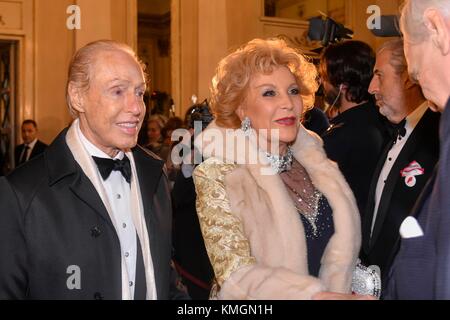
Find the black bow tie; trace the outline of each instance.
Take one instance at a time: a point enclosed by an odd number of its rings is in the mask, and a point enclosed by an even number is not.
[[[387,129],[391,137],[392,144],[395,144],[400,136],[400,139],[406,135],[406,129],[405,127],[406,123],[406,119],[403,119],[400,123],[396,124],[394,124],[390,123]]]
[[[130,183],[131,179],[131,166],[128,158],[125,154],[123,160],[115,159],[116,160],[111,159],[95,157],[95,156],[92,157],[96,163],[103,180],[106,180],[110,175],[112,171],[120,171],[127,182]]]
[[[397,126],[397,136],[399,136],[404,137],[406,134],[406,127],[405,129],[406,122],[406,118],[402,120]]]

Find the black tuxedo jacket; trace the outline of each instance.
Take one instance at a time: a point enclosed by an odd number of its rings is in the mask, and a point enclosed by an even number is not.
[[[75,160],[65,141],[67,128],[55,140],[43,154],[28,162],[6,177],[0,178],[0,263],[0,299],[122,299],[121,262],[121,251],[119,239],[105,207],[94,187]],[[170,279],[175,279],[170,266],[171,256],[171,206],[167,178],[163,168],[163,161],[154,158],[140,147],[136,147],[133,151],[142,197],[151,250],[158,299],[181,298]],[[69,266],[78,266],[81,272],[81,289],[69,289],[67,283],[71,274]]]
[[[399,235],[399,228],[404,219],[408,216],[423,188],[431,176],[439,155],[439,131],[440,113],[435,113],[428,109],[423,116],[409,137],[395,162],[387,178],[381,197],[376,220],[373,231],[372,237],[370,237],[375,201],[375,194],[378,178],[382,169],[391,146],[389,143],[378,162],[370,187],[368,203],[362,222],[362,241],[361,260],[367,265],[378,265],[381,270],[382,282],[385,284],[389,269],[398,250]],[[423,175],[416,176],[416,184],[412,187],[408,187],[405,182],[405,178],[401,176],[400,171],[409,165],[412,161],[417,161],[425,171]]]
[[[31,152],[29,159],[30,160],[43,153],[48,146],[44,143],[39,140],[37,140],[37,141]],[[19,144],[21,145],[16,146],[15,151],[15,161],[16,167],[19,163],[20,157],[22,153],[24,146],[24,144]]]

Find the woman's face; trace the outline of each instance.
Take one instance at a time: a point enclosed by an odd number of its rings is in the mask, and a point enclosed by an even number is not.
[[[243,103],[238,109],[238,114],[241,120],[246,116],[250,118],[252,126],[257,132],[262,129],[267,129],[269,134],[263,136],[267,139],[268,146],[267,150],[271,150],[271,130],[278,130],[279,134],[279,150],[280,154],[284,154],[288,144],[292,143],[296,138],[303,108],[303,104],[298,85],[294,76],[287,67],[282,66],[277,68],[270,74],[265,74],[259,73],[253,76],[249,83],[249,87],[247,97]]]

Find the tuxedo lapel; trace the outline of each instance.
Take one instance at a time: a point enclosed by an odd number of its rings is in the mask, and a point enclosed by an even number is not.
[[[84,202],[100,216],[115,232],[115,228],[107,211],[107,210],[92,183],[80,169],[80,171],[71,185],[70,188],[77,197]]]
[[[164,161],[156,159],[149,153],[139,146],[133,149],[133,155],[135,159],[136,166],[142,197],[142,199],[146,215],[150,213],[152,207],[153,201],[153,197],[155,193],[159,183],[160,178],[163,173]]]
[[[392,147],[392,143],[390,141],[384,149],[375,169],[374,173],[369,190],[368,202],[362,222],[362,245],[363,249],[366,253],[369,251],[371,235],[371,229],[374,212],[376,191],[379,175],[380,175],[387,157],[388,153]]]
[[[89,180],[75,160],[69,148],[66,143],[65,139],[67,132],[66,128],[45,151],[44,156],[49,175],[49,185],[53,185],[63,179],[66,179],[70,189],[80,200],[84,202],[99,215],[114,229],[114,227],[107,211],[102,201],[90,180]]]
[[[156,159],[150,154],[139,146],[133,149],[133,155],[136,166],[144,211],[144,214],[147,227],[150,244],[150,248],[154,270],[157,294],[160,298],[162,292],[158,291],[164,286],[159,283],[162,279],[158,279],[157,275],[163,274],[163,270],[168,266],[163,265],[160,258],[162,249],[161,244],[156,240],[164,238],[159,233],[163,230],[160,226],[162,217],[159,215],[163,214],[157,208],[158,204],[155,198],[158,186],[163,173],[164,161]]]
[[[378,237],[382,228],[382,226],[390,207],[394,191],[398,183],[403,183],[398,180],[402,179],[401,174],[401,170],[405,168],[410,162],[414,160],[413,157],[418,148],[423,148],[427,142],[426,136],[428,136],[426,131],[429,130],[428,125],[431,119],[432,112],[431,110],[427,110],[413,131],[402,149],[389,174],[385,184],[378,209],[377,218],[374,227],[372,236],[370,240],[370,248],[372,248]]]

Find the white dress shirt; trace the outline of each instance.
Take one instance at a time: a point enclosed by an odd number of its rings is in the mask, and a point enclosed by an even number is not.
[[[428,101],[426,101],[423,103],[410,114],[406,117],[406,121],[405,125],[406,133],[404,137],[398,136],[396,143],[392,147],[388,153],[385,162],[378,178],[375,195],[375,203],[373,216],[372,220],[371,231],[371,237],[374,228],[378,212],[379,205],[386,181],[394,164],[400,153],[417,124],[420,120],[428,108]]]
[[[106,180],[100,179],[106,192],[113,216],[113,222],[120,242],[122,258],[126,263],[131,296],[134,300],[136,269],[137,249],[137,243],[136,230],[131,215],[130,185],[125,179],[120,171],[112,171],[110,175]],[[90,155],[95,157],[111,159],[111,157],[92,144],[83,134],[77,125],[78,133],[82,143]],[[123,159],[124,153],[120,151],[113,159]]]

